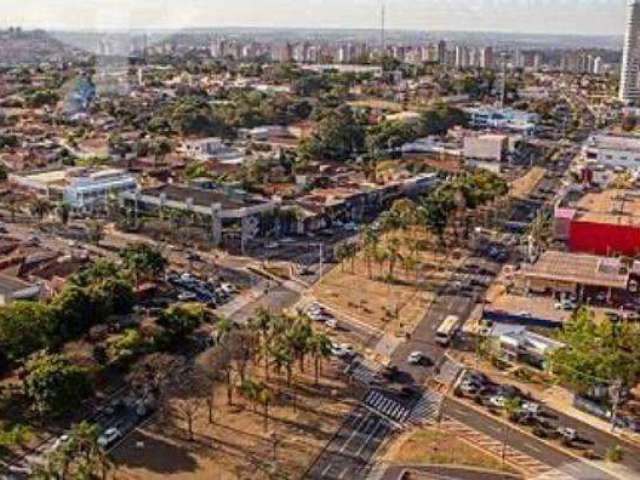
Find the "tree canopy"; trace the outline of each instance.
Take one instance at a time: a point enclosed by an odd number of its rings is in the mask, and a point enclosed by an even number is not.
[[[588,309],[581,307],[563,327],[558,337],[566,346],[553,353],[550,358],[553,370],[557,373],[562,381],[570,385],[580,393],[588,393],[595,387],[601,386],[607,382],[621,381],[626,386],[633,386],[640,377],[640,352],[637,347],[640,343],[640,325],[627,322],[613,322],[607,319],[596,322]]]

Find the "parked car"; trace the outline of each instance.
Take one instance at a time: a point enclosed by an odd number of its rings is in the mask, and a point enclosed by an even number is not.
[[[353,355],[354,353],[353,347],[351,345],[344,343],[340,344],[333,344],[331,348],[332,355],[342,358]]]
[[[521,411],[527,413],[537,416],[538,415],[542,412],[542,408],[541,405],[535,402],[525,401],[527,402],[523,402],[520,408]]]
[[[325,322],[326,326],[333,329],[336,329],[338,326],[337,320],[334,318],[327,318]]]
[[[574,441],[578,439],[578,434],[576,430],[572,428],[564,427],[559,427],[557,430],[564,440],[569,441]]]
[[[183,291],[177,297],[179,301],[185,301],[183,302],[193,301],[197,299],[197,296],[193,292]]]
[[[100,447],[104,448],[108,448],[118,441],[123,436],[121,431],[117,427],[113,427],[108,429],[99,437],[97,442]]]
[[[488,406],[499,408],[504,408],[507,400],[507,397],[506,397],[502,395],[496,395],[489,397],[487,401]]]
[[[409,364],[416,365],[433,365],[433,361],[427,355],[420,351],[414,351],[408,356],[407,361]]]

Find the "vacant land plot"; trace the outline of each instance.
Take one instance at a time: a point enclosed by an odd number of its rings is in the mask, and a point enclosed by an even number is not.
[[[473,446],[455,435],[445,431],[439,431],[434,428],[425,428],[408,432],[391,445],[384,457],[385,461],[397,464],[443,464],[468,466],[500,471],[515,472],[510,466],[504,465],[501,460]]]
[[[545,173],[545,169],[538,167],[533,167],[523,176],[518,178],[511,183],[510,190],[510,195],[515,198],[525,199],[530,194],[531,194],[540,181],[544,178]]]
[[[422,317],[433,299],[435,290],[449,277],[452,266],[459,261],[444,258],[441,254],[420,250],[416,252],[415,263],[411,268],[405,268],[400,260],[390,276],[388,264],[382,265],[365,260],[363,254],[359,253],[353,261],[347,260],[342,265],[335,268],[313,287],[310,295],[327,306],[381,332],[401,335],[412,330]],[[407,251],[403,249],[400,256],[407,256]]]
[[[214,423],[209,423],[208,408],[202,408],[194,419],[194,441],[188,441],[186,421],[178,416],[160,413],[155,420],[127,439],[113,454],[118,467],[115,478],[122,480],[153,480],[157,479],[184,480],[201,480],[300,478],[339,426],[344,416],[353,406],[352,389],[343,383],[339,374],[340,364],[327,365],[318,385],[314,385],[313,374],[295,375],[291,387],[287,387],[284,377],[276,377],[267,382],[275,396],[266,421],[263,406],[255,406],[236,393],[231,406],[227,404],[226,386],[222,385],[216,393],[213,411]],[[251,374],[253,380],[264,381],[259,368]]]

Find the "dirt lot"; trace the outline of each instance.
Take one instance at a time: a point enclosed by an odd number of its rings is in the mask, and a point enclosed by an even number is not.
[[[545,169],[538,167],[534,167],[528,171],[526,175],[520,177],[512,182],[510,188],[510,195],[515,198],[525,199],[534,190],[537,185],[544,177]]]
[[[115,478],[121,480],[149,480],[160,479],[183,480],[213,480],[286,478],[278,475],[286,474],[288,478],[300,478],[308,466],[337,429],[344,416],[352,407],[350,387],[343,383],[339,376],[340,364],[326,364],[318,386],[314,385],[313,375],[294,375],[293,388],[288,388],[283,378],[272,379],[269,383],[275,399],[269,413],[268,429],[265,431],[264,410],[260,405],[256,410],[245,400],[235,393],[232,406],[227,405],[226,387],[222,384],[215,394],[214,424],[209,424],[207,408],[201,410],[195,421],[195,441],[187,441],[186,422],[182,419],[158,415],[158,419],[151,422],[126,440],[113,454],[118,467]],[[264,381],[258,368],[251,377],[255,380]],[[277,440],[276,454],[274,462],[274,432]],[[307,370],[314,370],[310,364]]]
[[[435,287],[447,277],[448,272],[439,270],[437,266],[442,263],[442,255],[436,255],[430,252],[419,252],[418,283],[414,272],[405,272],[399,264],[394,273],[394,279],[389,282],[383,278],[387,269],[383,271],[375,263],[372,267],[373,276],[369,278],[367,265],[361,255],[356,258],[352,270],[350,261],[345,262],[344,268],[338,266],[313,287],[311,295],[322,303],[378,330],[398,334],[412,329],[422,317],[433,299]]]
[[[400,464],[443,464],[468,466],[500,471],[515,472],[508,464],[503,466],[501,460],[473,446],[456,436],[444,431],[439,432],[434,428],[424,428],[405,433],[391,445],[385,455],[383,460],[391,463]]]

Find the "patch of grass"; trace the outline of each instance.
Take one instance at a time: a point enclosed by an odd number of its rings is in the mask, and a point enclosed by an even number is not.
[[[461,439],[447,432],[431,428],[417,430],[400,439],[396,445],[392,446],[388,454],[388,460],[402,464],[422,464],[422,463],[459,465],[517,473],[515,469],[506,464],[503,465],[501,460],[473,446]]]

